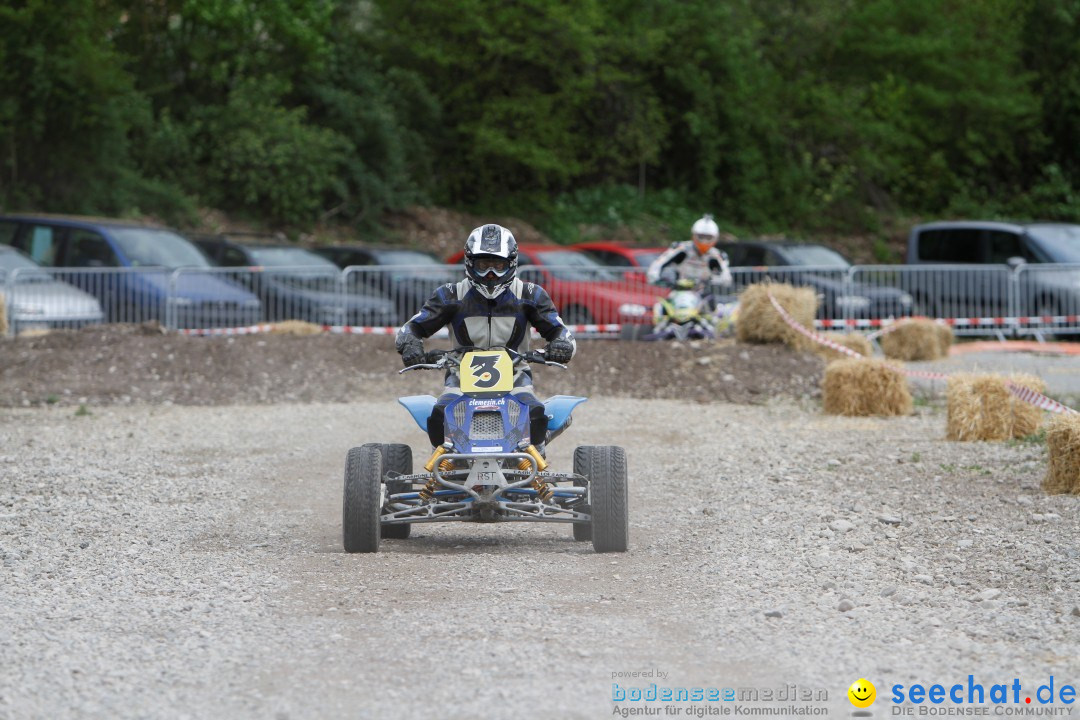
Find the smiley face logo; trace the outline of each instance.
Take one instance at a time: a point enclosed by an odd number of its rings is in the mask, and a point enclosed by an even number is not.
[[[865,679],[860,678],[850,686],[847,693],[850,701],[856,708],[867,708],[876,700],[876,689],[874,685]]]

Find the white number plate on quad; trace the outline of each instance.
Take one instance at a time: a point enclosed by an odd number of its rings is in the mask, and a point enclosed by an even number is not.
[[[469,475],[465,483],[465,487],[470,488],[478,486],[495,486],[502,487],[506,485],[505,479],[499,468],[499,464],[496,460],[478,459],[474,463]]]

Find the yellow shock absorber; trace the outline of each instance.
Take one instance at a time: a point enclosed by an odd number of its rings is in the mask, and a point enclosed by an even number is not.
[[[439,467],[441,472],[445,473],[453,471],[455,468],[455,461],[449,459],[445,459],[439,462]]]
[[[448,451],[445,445],[439,445],[434,451],[432,455],[424,466],[425,470],[429,472],[433,472],[439,457],[447,453]]]
[[[539,452],[534,445],[530,444],[525,450],[525,452],[532,456],[536,463],[538,471],[545,471],[549,465],[547,462]]]
[[[545,481],[536,476],[531,483],[532,487],[537,493],[541,500],[548,501],[553,495],[553,490]],[[543,471],[549,466],[546,461],[534,446],[530,444],[525,450],[535,461],[538,471]],[[527,471],[531,469],[532,463],[528,460],[523,458],[519,463],[518,468],[523,471]]]

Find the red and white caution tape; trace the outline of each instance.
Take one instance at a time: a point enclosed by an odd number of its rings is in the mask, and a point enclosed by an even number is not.
[[[1000,327],[1018,325],[1056,325],[1080,323],[1080,315],[1057,315],[1051,316],[989,317],[969,317],[939,318],[934,321],[954,327]],[[881,328],[892,326],[909,318],[885,318],[863,319],[848,318],[850,319],[827,319],[815,320],[815,327],[824,329],[837,328]]]
[[[768,296],[773,306],[789,326],[806,337],[820,344],[854,358],[861,359],[865,357],[862,354],[813,331],[809,330],[793,319],[781,305],[776,300],[770,292]]]
[[[1047,411],[1055,413],[1063,413],[1080,414],[1075,410],[1062,404],[1055,400],[1023,386],[1007,381],[1005,383],[1010,392],[1016,397],[1023,401]]]
[[[1042,394],[1025,387],[1006,380],[1005,384],[1007,388],[1014,396],[1023,401],[1050,412],[1059,413],[1077,413],[1077,411],[1062,404]],[[860,353],[840,345],[817,333],[808,330],[790,316],[774,297],[768,293],[771,303],[787,324],[801,334],[821,344],[853,357],[860,359],[865,358]],[[948,376],[942,373],[909,369],[901,367],[894,366],[898,370],[908,376],[934,380],[947,380]]]

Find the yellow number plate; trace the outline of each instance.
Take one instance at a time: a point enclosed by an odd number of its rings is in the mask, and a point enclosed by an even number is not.
[[[508,353],[504,351],[470,351],[463,356],[460,366],[460,380],[461,390],[465,393],[507,393],[513,389],[513,378],[514,372],[513,363]]]

